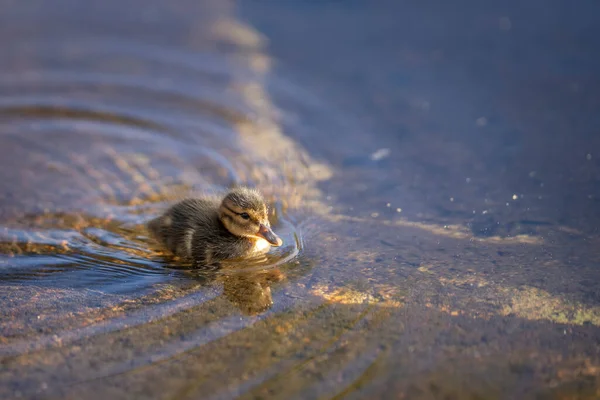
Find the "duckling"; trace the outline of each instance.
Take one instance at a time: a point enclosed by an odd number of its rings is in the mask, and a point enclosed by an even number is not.
[[[147,226],[150,233],[158,242],[175,255],[190,260],[197,266],[216,264],[224,260],[264,254],[268,252],[272,246],[279,247],[284,243],[273,231],[270,226],[266,202],[259,191],[245,187],[234,188],[222,198],[211,196],[184,199],[170,208],[162,215],[148,222]]]

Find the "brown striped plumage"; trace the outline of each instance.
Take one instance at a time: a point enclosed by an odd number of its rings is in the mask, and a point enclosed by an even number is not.
[[[239,187],[230,191],[225,197],[207,196],[200,198],[188,198],[174,205],[162,215],[150,221],[147,226],[152,236],[169,251],[178,256],[192,261],[198,266],[215,264],[223,260],[267,253],[271,246],[280,246],[282,241],[270,228],[266,203],[262,195],[256,190],[243,187]]]

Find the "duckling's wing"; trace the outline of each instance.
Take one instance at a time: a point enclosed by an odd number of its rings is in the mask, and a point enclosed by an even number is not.
[[[148,227],[153,236],[170,251],[176,255],[182,257],[190,257],[192,254],[192,241],[198,231],[209,231],[214,228],[215,221],[218,219],[218,204],[212,199],[186,199],[173,206],[161,216],[149,222]]]

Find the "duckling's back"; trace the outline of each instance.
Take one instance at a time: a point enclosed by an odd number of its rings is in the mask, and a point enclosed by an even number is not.
[[[189,258],[193,256],[193,245],[194,237],[198,235],[199,231],[204,232],[205,240],[210,241],[210,236],[219,236],[223,229],[218,217],[218,213],[219,203],[217,199],[209,198],[190,198],[182,201],[176,204],[166,211],[163,215],[152,220],[146,225],[153,237],[174,254],[180,257]]]

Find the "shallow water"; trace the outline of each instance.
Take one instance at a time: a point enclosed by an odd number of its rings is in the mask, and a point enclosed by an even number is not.
[[[424,398],[595,398],[600,395],[599,174],[597,99],[597,6],[590,2],[572,8],[565,2],[495,5],[464,1],[454,5],[383,2],[247,2],[205,1],[83,3],[64,0],[51,4],[5,2],[0,22],[5,44],[0,51],[0,291],[4,306],[0,312],[0,397],[5,398]],[[263,260],[231,263],[219,271],[191,271],[156,248],[142,224],[181,196],[225,189],[238,182],[260,187],[273,204],[273,226],[286,243]]]

